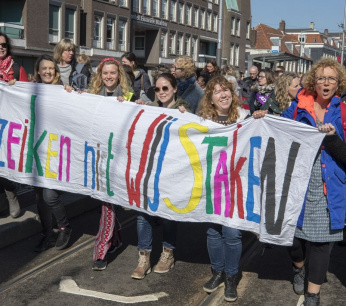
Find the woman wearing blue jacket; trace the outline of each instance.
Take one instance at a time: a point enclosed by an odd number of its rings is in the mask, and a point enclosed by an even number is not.
[[[293,284],[296,294],[304,294],[305,269],[308,270],[308,285],[305,295],[305,305],[320,305],[320,288],[325,279],[329,264],[331,243],[343,240],[343,230],[345,218],[346,192],[346,186],[345,182],[346,176],[344,166],[335,159],[328,148],[322,143],[321,149],[316,156],[312,170],[309,185],[301,213],[299,217],[294,239],[293,245],[289,250],[290,256],[293,262],[293,269],[295,273]],[[297,98],[285,112],[282,116],[297,121],[316,127],[320,127],[324,124],[330,123],[335,127],[337,135],[344,141],[340,108],[340,95],[346,88],[346,75],[341,65],[334,60],[325,58],[315,64],[308,73],[303,90],[298,93]],[[309,264],[305,267],[307,243],[310,245]]]

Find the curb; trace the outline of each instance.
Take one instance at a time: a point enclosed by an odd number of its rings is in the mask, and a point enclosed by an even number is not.
[[[8,246],[36,234],[41,232],[41,226],[37,212],[37,208],[35,204],[22,209],[20,217],[14,219],[9,216],[5,218],[0,218],[0,249]],[[90,198],[92,197],[77,194],[65,193],[61,195],[61,200],[65,205],[68,218],[71,219],[76,216],[80,215],[101,205],[100,201]]]

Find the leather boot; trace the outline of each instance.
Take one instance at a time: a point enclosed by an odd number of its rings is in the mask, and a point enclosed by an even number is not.
[[[237,275],[227,276],[226,274],[225,285],[225,300],[229,302],[232,302],[237,300]]]
[[[217,288],[221,287],[224,285],[225,277],[224,271],[219,271],[212,269],[211,269],[213,275],[209,281],[203,286],[203,290],[208,293],[214,292]]]
[[[136,269],[133,272],[131,276],[132,278],[137,279],[142,279],[148,274],[151,272],[150,259],[150,252],[149,252],[145,250],[139,250],[139,256],[138,265]]]
[[[173,253],[173,249],[168,249],[170,248],[163,247],[163,251],[162,252],[159,260],[157,264],[154,268],[154,272],[157,273],[166,273],[171,269],[174,267],[174,260]]]
[[[9,204],[9,208],[10,214],[12,218],[17,218],[20,214],[21,211],[17,196],[16,197],[16,193],[12,191],[5,190]]]

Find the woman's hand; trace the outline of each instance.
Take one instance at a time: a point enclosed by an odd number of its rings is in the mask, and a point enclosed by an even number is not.
[[[74,91],[74,88],[70,86],[65,84],[64,87],[65,90],[70,93],[70,92]]]
[[[118,96],[117,99],[120,103],[121,102],[125,101],[124,97],[120,96]]]
[[[183,106],[178,106],[178,110],[182,113],[186,112],[186,108]]]
[[[253,114],[253,117],[257,119],[262,118],[269,112],[266,110],[257,110],[259,111],[255,111]]]
[[[8,86],[9,85],[11,86],[15,84],[17,80],[15,79],[11,80],[8,82]]]
[[[135,103],[138,104],[142,105],[146,105],[150,102],[145,102],[141,99],[137,99],[139,100],[135,100]]]
[[[335,127],[330,123],[326,123],[328,124],[324,124],[319,127],[318,128],[319,131],[323,133],[326,133],[328,137],[329,136],[335,134]]]

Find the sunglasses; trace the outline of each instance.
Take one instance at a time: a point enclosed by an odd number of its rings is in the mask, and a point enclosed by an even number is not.
[[[0,43],[0,46],[3,48],[7,48],[8,46],[8,44],[6,43]]]
[[[166,86],[161,87],[163,88],[155,87],[154,89],[155,93],[159,93],[161,90],[161,88],[163,92],[165,92],[169,91],[169,88]]]

